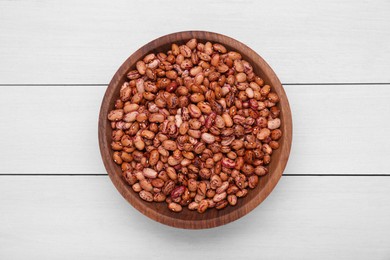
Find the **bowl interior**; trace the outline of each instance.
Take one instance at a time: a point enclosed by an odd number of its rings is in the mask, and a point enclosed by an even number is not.
[[[144,214],[162,223],[176,227],[187,228],[208,228],[218,226],[232,221],[246,214],[254,208],[264,200],[272,190],[281,176],[287,162],[291,146],[292,128],[291,114],[287,98],[280,82],[276,75],[261,57],[248,47],[241,43],[233,39],[226,36],[214,33],[197,31],[181,32],[161,37],[145,45],[138,50],[126,60],[116,73],[108,87],[102,103],[99,121],[99,140],[102,157],[106,168],[114,184],[123,196],[136,208]],[[280,117],[282,122],[281,127],[283,135],[280,141],[280,148],[273,152],[269,166],[269,174],[259,178],[259,185],[254,189],[249,191],[247,196],[239,199],[236,206],[229,206],[222,210],[210,209],[203,214],[191,211],[184,207],[181,213],[173,213],[167,207],[166,203],[150,203],[142,201],[139,197],[121,177],[121,168],[111,160],[113,151],[110,149],[111,137],[111,128],[107,116],[108,112],[113,109],[115,100],[119,98],[119,90],[123,83],[127,80],[126,75],[129,70],[135,69],[135,63],[147,54],[151,52],[165,52],[169,50],[173,42],[180,44],[187,42],[190,38],[196,38],[201,42],[209,41],[222,43],[228,50],[233,50],[238,52],[254,67],[254,72],[264,80],[266,85],[268,83],[279,96],[281,100],[278,105],[281,110]]]

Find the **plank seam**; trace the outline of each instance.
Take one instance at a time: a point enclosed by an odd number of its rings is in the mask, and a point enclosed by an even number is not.
[[[388,174],[283,174],[284,177],[390,177],[390,173]],[[104,173],[90,174],[86,173],[80,174],[66,174],[62,173],[58,174],[53,173],[45,174],[34,173],[14,174],[0,173],[0,177],[3,176],[108,176],[108,174]]]
[[[371,82],[364,83],[362,82],[357,82],[353,83],[346,82],[342,83],[336,82],[332,82],[334,83],[282,83],[282,85],[287,85],[285,86],[291,85],[295,85],[299,86],[300,85],[304,86],[311,85],[319,85],[323,86],[332,85],[390,85],[390,82],[375,82],[377,83]],[[82,84],[71,83],[73,84],[65,84],[67,83],[61,84],[62,83],[56,84],[52,83],[54,84],[49,83],[41,84],[33,83],[35,84],[0,84],[0,87],[17,87],[32,86],[30,87],[39,86],[54,86],[52,87],[59,86],[108,86],[108,84],[100,84],[102,83],[94,84],[89,84],[91,83],[86,84],[80,83]]]

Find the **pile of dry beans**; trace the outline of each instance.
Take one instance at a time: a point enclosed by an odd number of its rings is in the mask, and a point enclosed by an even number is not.
[[[254,73],[251,64],[244,60],[239,52],[229,51],[221,44],[208,42],[202,44],[194,38],[182,45],[172,44],[170,50],[165,53],[150,53],[136,63],[136,68],[127,74],[129,81],[124,83],[120,90],[120,96],[115,103],[115,109],[109,112],[108,118],[111,122],[112,129],[112,138],[113,160],[121,166],[123,177],[141,199],[150,202],[166,202],[170,211],[181,212],[183,205],[202,214],[209,208],[223,209],[228,205],[235,206],[238,198],[246,196],[249,189],[253,189],[258,185],[259,177],[269,173],[266,165],[270,163],[272,152],[280,147],[278,141],[282,135],[279,116],[280,110],[277,106],[279,96]]]

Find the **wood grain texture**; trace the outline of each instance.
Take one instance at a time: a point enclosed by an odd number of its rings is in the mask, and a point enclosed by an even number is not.
[[[188,259],[201,259],[206,257],[210,259],[250,259],[386,259],[390,258],[389,237],[390,223],[388,219],[390,211],[390,177],[283,177],[273,193],[255,210],[243,218],[225,226],[208,230],[192,231],[170,228],[146,218],[120,197],[107,176],[73,177],[54,176],[24,177],[19,176],[9,177],[2,176],[0,180],[0,245],[0,259],[7,259],[113,259],[178,259],[184,257]]]
[[[116,72],[106,90],[100,109],[98,131],[99,145],[102,159],[106,169],[113,183],[123,197],[139,211],[150,218],[169,226],[188,229],[201,229],[217,227],[234,221],[247,214],[260,204],[272,191],[277,184],[285,168],[290,154],[292,139],[292,120],[290,106],[285,92],[277,76],[265,61],[255,52],[247,46],[232,38],[219,34],[202,31],[187,31],[166,35],[154,40],[143,46],[129,57]],[[124,83],[128,81],[127,74],[136,67],[137,62],[150,53],[166,52],[171,49],[172,42],[176,42],[180,45],[184,44],[195,37],[200,43],[209,41],[221,43],[229,51],[236,51],[241,54],[243,59],[249,62],[253,67],[253,72],[264,80],[264,84],[272,85],[272,91],[276,93],[280,99],[278,106],[280,110],[281,130],[283,135],[278,141],[280,147],[272,153],[272,159],[267,168],[270,172],[259,179],[259,184],[244,197],[238,200],[236,207],[228,207],[223,210],[210,209],[202,214],[192,211],[185,207],[180,214],[174,213],[164,205],[156,203],[148,203],[143,200],[139,196],[122,176],[122,169],[112,160],[114,151],[110,147],[112,140],[112,131],[111,122],[107,119],[110,111],[114,109],[114,103],[119,97],[119,93]]]
[[[389,173],[388,158],[390,151],[390,140],[388,136],[390,129],[390,121],[386,119],[390,113],[390,85],[354,85],[350,86],[285,86],[290,103],[294,122],[294,141],[289,162],[285,174],[317,174],[321,173],[366,174]],[[97,124],[100,103],[104,95],[105,87],[98,86],[94,87],[77,86],[71,87],[0,87],[0,122],[7,122],[0,125],[0,159],[0,173],[15,174],[19,173],[30,174],[36,173],[47,174],[88,174],[105,173],[98,149]]]
[[[149,41],[162,35],[178,31],[195,29],[213,31],[233,37],[245,43],[260,54],[272,66],[283,83],[356,82],[390,82],[389,66],[390,54],[390,2],[386,0],[370,1],[322,1],[298,0],[294,1],[280,0],[276,1],[234,0],[197,1],[197,5],[188,5],[178,0],[168,1],[115,1],[97,0],[92,3],[87,1],[21,1],[0,1],[0,84],[23,83],[74,83],[78,84],[85,83],[107,84],[118,67],[131,53]]]

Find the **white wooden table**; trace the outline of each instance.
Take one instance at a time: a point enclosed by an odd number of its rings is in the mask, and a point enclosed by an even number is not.
[[[206,257],[210,259],[390,259],[390,4],[388,0],[366,1],[257,1],[253,0],[143,1],[7,1],[1,0],[0,6],[0,259],[201,259]],[[172,32],[193,29],[214,31],[234,37],[250,46],[268,61],[283,82],[291,104],[294,123],[293,146],[289,163],[284,175],[274,191],[258,208],[238,221],[215,229],[194,231],[174,229],[150,220],[131,207],[117,192],[107,176],[98,152],[97,123],[99,106],[106,87],[119,65],[137,48],[157,37]]]

